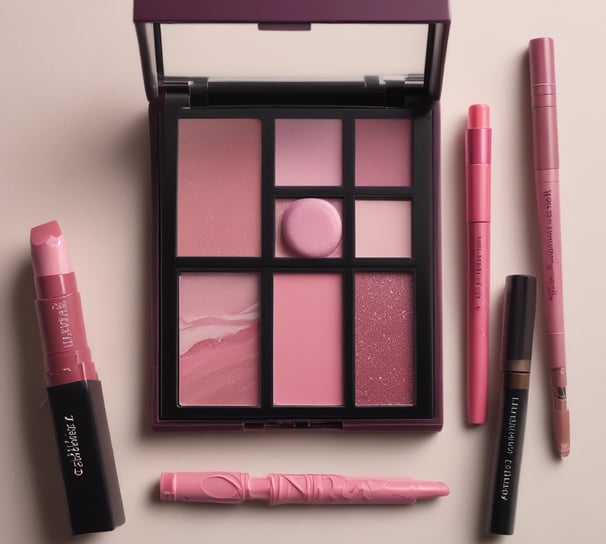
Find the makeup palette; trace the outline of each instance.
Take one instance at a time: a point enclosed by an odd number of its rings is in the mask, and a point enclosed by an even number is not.
[[[179,0],[169,4],[136,0],[135,16],[150,110],[154,182],[153,428],[261,429],[266,428],[413,429],[438,430],[442,424],[439,211],[439,97],[449,19],[447,1],[412,2],[380,0],[370,4],[348,0],[332,2],[266,0],[254,3]],[[221,61],[223,49],[206,41],[235,32],[225,43],[237,43],[255,54],[271,54],[274,69],[296,72],[227,77],[221,62],[208,68],[183,67],[177,51],[204,49]],[[346,43],[372,28],[384,40],[384,53],[373,54],[371,42],[362,76],[352,76],[351,57],[344,48],[342,63],[335,58],[343,44],[325,40],[335,31]],[[350,75],[308,77],[325,48],[328,62]],[[388,55],[404,65],[387,72],[370,70],[375,60],[382,71]],[[178,71],[166,76],[168,58]],[[185,29],[185,38],[177,38],[179,26]]]

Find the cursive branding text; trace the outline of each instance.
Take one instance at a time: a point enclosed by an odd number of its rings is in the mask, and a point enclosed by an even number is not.
[[[50,308],[56,313],[58,326],[61,337],[61,343],[64,348],[72,348],[74,344],[69,312],[66,300],[61,302],[53,303]]]
[[[79,443],[75,418],[73,415],[64,416],[65,429],[63,445],[66,456],[73,469],[73,474],[77,477],[81,477],[84,473],[84,462],[81,453]]]
[[[512,474],[513,458],[518,445],[519,429],[519,397],[512,397],[508,415],[507,432],[506,455],[503,463],[502,470],[502,481],[501,485],[500,496],[503,501],[508,501],[510,492]]]

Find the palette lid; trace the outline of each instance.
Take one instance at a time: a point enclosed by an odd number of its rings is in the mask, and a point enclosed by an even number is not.
[[[227,88],[226,83],[260,82],[353,83],[399,89],[404,95],[421,95],[435,101],[440,97],[447,38],[450,20],[448,0],[294,0],[134,0],[134,19],[137,31],[147,97],[152,100],[162,94],[163,88],[180,84],[188,84],[202,77],[210,86],[214,80]]]

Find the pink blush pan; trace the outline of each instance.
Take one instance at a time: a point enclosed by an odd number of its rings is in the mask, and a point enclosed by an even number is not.
[[[411,157],[412,153],[412,125],[410,119],[357,119],[355,123],[356,128],[355,151],[355,185],[360,186],[370,186],[377,187],[386,186],[403,187],[410,186],[412,181]]]
[[[342,279],[340,274],[315,274],[283,273],[274,275],[274,365],[274,405],[339,405],[343,404],[342,301]]]
[[[180,119],[179,126],[177,212],[177,254],[181,256],[260,256],[261,250],[261,122],[257,119]]]

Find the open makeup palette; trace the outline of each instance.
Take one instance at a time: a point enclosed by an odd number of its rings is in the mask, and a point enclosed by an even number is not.
[[[157,428],[253,429],[261,428],[440,429],[442,421],[439,172],[439,98],[449,22],[448,1],[263,0],[259,1],[177,0],[169,2],[135,0],[135,18],[150,109],[154,182],[153,426]]]

